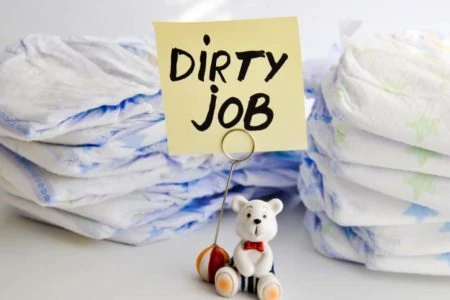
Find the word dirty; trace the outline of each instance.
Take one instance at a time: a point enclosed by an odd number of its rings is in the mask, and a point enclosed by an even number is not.
[[[284,53],[277,60],[274,56],[272,52],[267,52],[263,50],[251,50],[247,51],[235,52],[236,59],[240,61],[240,69],[236,80],[241,81],[245,80],[247,72],[253,60],[267,58],[270,69],[264,80],[268,83],[281,68],[288,58],[288,54]],[[173,48],[171,54],[171,60],[170,77],[171,81],[177,81],[185,79],[193,73],[196,65],[194,57],[188,52],[182,49]],[[214,52],[210,61],[209,78],[210,81],[215,82],[217,74],[224,84],[227,82],[225,77],[222,72],[230,66],[231,62],[231,55],[226,51],[220,50]],[[199,80],[204,81],[205,79],[207,63],[207,51],[201,51],[199,59],[199,65],[197,75]],[[178,64],[180,56],[185,56],[190,62],[189,68],[178,74]],[[209,36],[205,34],[203,41],[206,46],[210,45],[211,40]]]

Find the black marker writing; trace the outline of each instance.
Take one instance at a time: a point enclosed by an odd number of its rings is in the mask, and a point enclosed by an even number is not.
[[[240,71],[238,76],[238,80],[240,81],[244,80],[249,66],[252,59],[260,57],[265,57],[264,51],[260,50],[261,51],[254,51],[236,52],[236,55],[238,59],[242,60]]]
[[[264,60],[268,66],[268,73],[262,74],[261,81],[266,83],[274,79],[285,64],[288,59],[288,53],[282,53],[277,60],[271,51],[259,50],[255,50],[241,51],[231,54],[224,50],[215,48],[215,50],[210,56],[206,50],[201,50],[196,62],[192,54],[182,49],[177,48],[173,48],[171,53],[170,62],[170,80],[174,82],[188,78],[192,73],[197,72],[197,79],[203,82],[205,81],[205,75],[213,83],[220,81],[225,84],[227,83],[227,75],[230,80],[230,66],[233,64],[239,64],[239,68],[232,68],[239,71],[235,78],[240,82],[245,81],[247,75],[252,68],[252,63],[258,60],[258,65]],[[243,103],[239,98],[231,96],[221,103],[223,104],[218,104],[218,95],[219,89],[215,83],[210,86],[211,92],[209,106],[205,117],[201,123],[191,120],[194,127],[199,131],[204,131],[210,128],[214,121],[216,110],[216,106],[218,106],[217,117],[217,121],[223,128],[228,129],[234,127],[243,119],[244,128],[249,131],[257,131],[267,129],[273,121],[275,117],[274,111],[269,107],[270,103],[270,97],[268,94],[259,92],[250,96],[245,109]],[[212,39],[207,33],[203,37],[203,44],[207,47],[211,47]],[[256,115],[265,115],[265,120],[259,124],[251,124]],[[230,115],[229,111],[233,105],[237,109],[234,115],[229,119]],[[181,68],[177,65],[181,64],[186,67]],[[224,118],[227,114],[227,120]]]
[[[274,114],[273,110],[269,107],[270,99],[268,95],[263,93],[257,93],[250,97],[250,101],[248,102],[248,106],[247,111],[244,118],[244,128],[250,131],[263,130],[269,127],[273,120]],[[258,125],[253,126],[251,123],[253,116],[257,114],[262,114],[266,115],[266,121]],[[265,100],[261,105],[257,106],[258,101],[261,97]]]

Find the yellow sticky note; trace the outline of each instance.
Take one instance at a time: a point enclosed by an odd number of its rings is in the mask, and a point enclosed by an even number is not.
[[[257,152],[285,150],[297,150],[306,148],[306,131],[301,56],[297,18],[293,17],[264,19],[190,23],[155,22],[156,38],[164,107],[166,113],[169,153],[174,155],[185,154],[201,154],[221,152],[221,140],[225,133],[234,128],[242,128],[253,135]],[[248,145],[237,138],[235,141],[227,141],[227,152],[248,152]]]

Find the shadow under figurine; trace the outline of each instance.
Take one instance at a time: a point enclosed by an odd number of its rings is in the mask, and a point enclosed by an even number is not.
[[[215,287],[218,294],[224,297],[233,297],[239,291],[245,291],[257,294],[260,300],[278,300],[281,296],[281,285],[274,273],[274,269],[273,254],[268,242],[276,236],[278,229],[276,217],[283,209],[283,203],[278,199],[273,199],[267,202],[260,200],[253,200],[249,201],[241,195],[232,200],[231,208],[238,214],[236,225],[236,232],[240,236],[241,240],[234,250],[233,256],[230,260],[227,266],[220,268],[215,275]]]

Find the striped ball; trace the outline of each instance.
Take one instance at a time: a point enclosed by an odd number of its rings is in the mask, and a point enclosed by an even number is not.
[[[213,244],[207,248],[202,251],[197,258],[196,264],[196,268],[199,275],[202,279],[210,283],[214,283],[217,270],[226,265],[229,259],[228,253],[222,248],[218,246]]]

